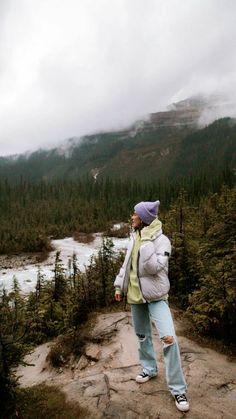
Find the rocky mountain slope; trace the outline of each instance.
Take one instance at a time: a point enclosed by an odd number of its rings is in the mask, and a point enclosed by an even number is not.
[[[87,409],[89,418],[151,419],[182,418],[183,414],[176,409],[173,399],[168,390],[166,385],[161,343],[154,329],[154,340],[158,355],[159,369],[159,376],[143,384],[136,384],[135,377],[140,370],[137,353],[137,344],[131,323],[130,312],[118,312],[120,313],[99,314],[90,332],[90,342],[86,347],[84,353],[79,360],[73,360],[63,369],[51,369],[46,360],[51,344],[42,345],[26,357],[25,361],[35,366],[19,367],[17,372],[20,376],[21,386],[30,386],[43,382],[47,384],[57,384],[66,394],[69,400],[78,402]],[[192,419],[234,419],[236,410],[236,366],[223,355],[212,350],[201,346],[186,337],[185,326],[177,310],[172,310],[180,346],[183,366],[189,388],[188,396],[190,403],[190,411],[184,415]]]
[[[95,179],[108,176],[114,178],[129,177],[147,180],[151,178],[160,179],[168,177],[174,178],[179,175],[182,167],[188,168],[187,175],[189,175],[189,168],[193,166],[198,170],[214,155],[214,165],[220,166],[227,164],[230,168],[234,168],[236,162],[234,157],[236,133],[236,126],[231,118],[222,119],[206,127],[200,127],[199,122],[207,112],[213,112],[216,107],[215,102],[209,102],[202,98],[196,97],[171,105],[167,111],[154,113],[147,118],[136,123],[127,130],[96,134],[79,138],[72,138],[60,147],[50,150],[39,150],[30,154],[4,158],[0,158],[0,177],[15,181],[21,178],[30,180],[75,179],[85,176],[89,176]]]

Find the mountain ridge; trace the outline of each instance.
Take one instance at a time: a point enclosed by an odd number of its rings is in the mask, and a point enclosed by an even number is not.
[[[193,172],[191,166],[195,167],[195,172],[206,166],[203,159],[210,160],[213,152],[218,168],[226,164],[232,171],[236,165],[234,153],[236,130],[235,121],[231,118],[223,118],[203,127],[199,127],[199,121],[203,112],[207,109],[213,109],[215,105],[199,96],[169,105],[168,111],[151,113],[148,119],[136,122],[128,129],[119,131],[98,133],[81,137],[72,137],[58,147],[47,150],[40,149],[33,152],[0,158],[0,177],[15,182],[21,178],[33,181],[42,180],[67,179],[72,180],[86,176],[92,177],[96,180],[101,177],[110,177],[114,178],[127,177],[147,180],[151,177],[161,179],[169,176],[174,177],[180,174],[186,176]],[[189,171],[183,170],[183,167],[189,167]]]

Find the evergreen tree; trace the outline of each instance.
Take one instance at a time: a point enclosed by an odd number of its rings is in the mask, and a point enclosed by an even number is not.
[[[228,342],[234,341],[235,337],[234,333],[236,322],[236,292],[235,285],[236,263],[236,248],[235,244],[236,230],[236,216],[235,212],[236,204],[236,188],[230,189],[223,187],[221,195],[215,196],[212,202],[217,215],[216,220],[213,221],[206,234],[206,242],[201,246],[199,251],[202,262],[200,286],[193,294],[190,299],[190,303],[189,312],[193,320],[202,332],[223,338]]]
[[[27,329],[26,325],[24,323],[22,301],[19,296],[20,289],[17,282],[16,278],[14,278],[13,291],[8,296],[4,289],[0,296],[0,377],[1,399],[1,413],[3,417],[7,417],[13,412],[15,404],[15,390],[17,383],[17,381],[12,371],[12,369],[18,365],[22,358],[24,350],[24,345],[22,344],[22,340]]]

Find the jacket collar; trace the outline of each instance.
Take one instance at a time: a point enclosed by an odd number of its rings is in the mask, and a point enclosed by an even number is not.
[[[157,237],[162,234],[162,225],[161,221],[156,218],[149,226],[145,227],[141,230],[141,240],[144,241],[149,240],[153,240]]]

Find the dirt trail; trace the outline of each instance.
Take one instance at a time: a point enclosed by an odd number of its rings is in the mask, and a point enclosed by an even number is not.
[[[41,345],[32,354],[27,356],[27,361],[36,365],[29,367],[19,367],[18,372],[21,377],[20,382],[22,386],[30,386],[44,381],[48,384],[57,384],[64,390],[70,400],[76,400],[90,412],[88,417],[95,418],[145,419],[172,418],[205,419],[234,419],[236,415],[236,365],[228,360],[224,355],[218,353],[211,349],[203,347],[185,337],[181,320],[175,317],[175,311],[172,310],[174,317],[180,347],[183,366],[188,384],[188,396],[190,403],[190,412],[183,414],[177,410],[166,385],[161,343],[154,330],[154,341],[158,356],[159,368],[159,376],[143,384],[136,384],[135,379],[136,374],[140,371],[138,359],[136,338],[133,331],[129,312],[123,312],[97,315],[95,326],[90,334],[102,342],[87,345],[85,353],[76,364],[59,371],[51,370],[45,360],[50,344]]]

